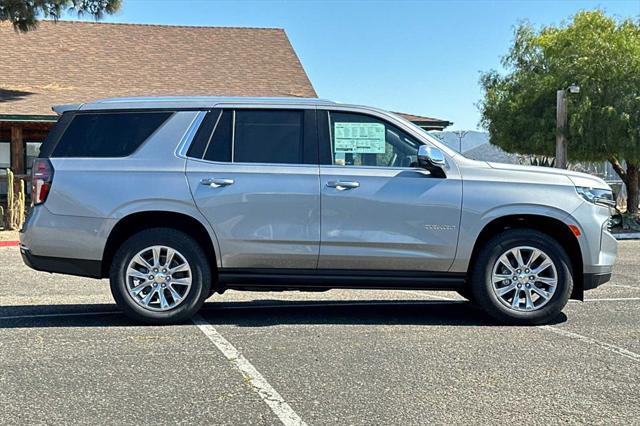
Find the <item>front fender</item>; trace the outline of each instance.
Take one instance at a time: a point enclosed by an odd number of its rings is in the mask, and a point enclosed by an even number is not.
[[[481,212],[463,209],[459,238],[459,242],[455,260],[450,270],[452,272],[466,272],[477,240],[481,233],[489,224],[498,219],[510,216],[539,216],[554,219],[564,223],[570,218],[570,214],[566,211],[557,207],[545,205],[529,203],[514,203],[512,204],[500,205]]]

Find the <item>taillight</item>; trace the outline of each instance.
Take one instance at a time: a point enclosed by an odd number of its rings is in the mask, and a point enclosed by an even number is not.
[[[37,205],[45,202],[50,190],[52,183],[54,170],[50,161],[45,158],[38,158],[34,160],[32,171],[32,204]]]

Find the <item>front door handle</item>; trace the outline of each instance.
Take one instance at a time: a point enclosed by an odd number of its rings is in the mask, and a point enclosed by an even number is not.
[[[331,188],[335,188],[342,191],[343,190],[354,189],[359,187],[360,186],[359,182],[355,181],[331,181],[327,182],[326,186]]]
[[[199,182],[203,185],[213,187],[215,188],[220,187],[228,186],[234,184],[234,180],[233,179],[223,178],[204,178]]]

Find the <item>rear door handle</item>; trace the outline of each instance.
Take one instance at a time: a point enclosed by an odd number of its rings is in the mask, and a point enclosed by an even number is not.
[[[345,190],[358,188],[360,186],[359,182],[355,181],[328,181],[326,185],[326,186],[331,188],[335,188],[339,190]]]
[[[203,185],[213,187],[215,188],[220,187],[228,186],[234,184],[234,180],[233,179],[223,178],[204,178],[199,182]]]

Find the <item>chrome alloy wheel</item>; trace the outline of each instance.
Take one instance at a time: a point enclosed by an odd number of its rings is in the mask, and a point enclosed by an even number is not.
[[[500,301],[511,309],[518,311],[534,311],[541,308],[549,302],[557,289],[558,281],[558,275],[556,267],[552,260],[546,253],[539,249],[526,246],[520,246],[508,250],[500,256],[494,265],[491,278],[493,291]]]
[[[174,308],[184,301],[191,288],[192,278],[191,268],[183,255],[177,251],[167,246],[151,246],[140,251],[131,260],[126,271],[126,284],[129,296],[139,305],[146,309],[156,311],[166,311]]]

